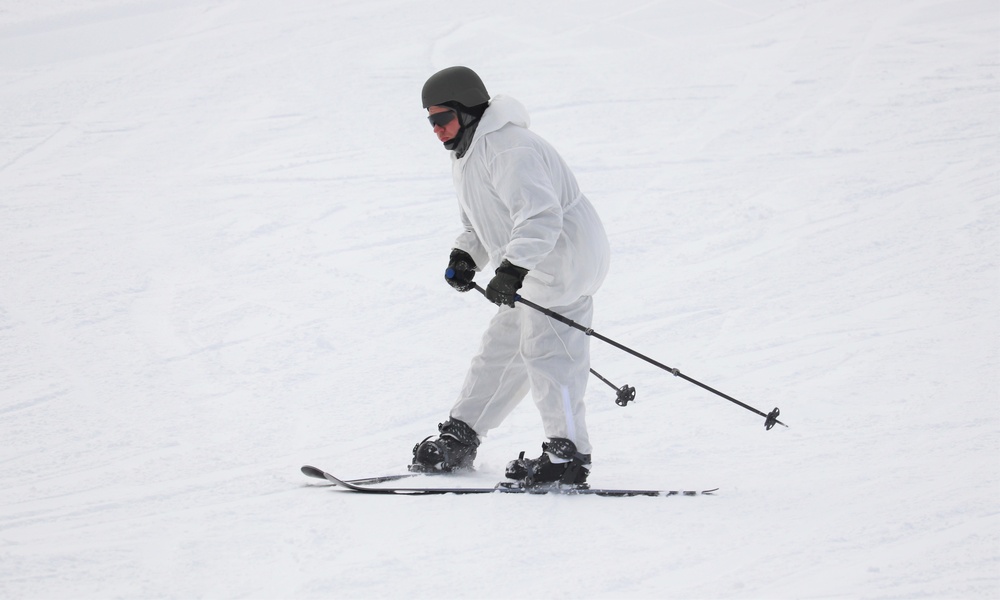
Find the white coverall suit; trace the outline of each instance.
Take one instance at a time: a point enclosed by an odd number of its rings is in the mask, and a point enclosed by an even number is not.
[[[593,312],[592,296],[603,282],[609,266],[609,245],[603,225],[589,200],[581,192],[573,174],[552,146],[528,129],[529,119],[526,109],[511,97],[495,96],[474,132],[473,141],[461,159],[453,153],[453,176],[465,229],[454,246],[471,254],[479,270],[491,262],[494,269],[504,259],[529,271],[518,294],[529,300],[553,310],[585,326],[591,325]],[[581,453],[590,455],[591,447],[586,427],[584,397],[590,369],[589,336],[518,302],[513,308],[502,305],[483,336],[481,349],[474,358],[451,416],[470,425],[481,437],[501,423],[530,390],[540,412],[546,437],[570,439]]]

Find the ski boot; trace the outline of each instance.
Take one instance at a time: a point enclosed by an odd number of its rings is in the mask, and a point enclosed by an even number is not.
[[[518,458],[508,463],[505,474],[507,478],[515,480],[522,486],[527,488],[552,485],[582,488],[588,487],[586,482],[591,464],[591,455],[578,453],[574,442],[564,438],[553,438],[542,444],[543,453],[537,459],[525,459],[523,450]]]
[[[410,471],[419,472],[452,472],[458,470],[472,470],[480,440],[477,434],[467,423],[450,417],[447,422],[437,425],[440,433],[438,438],[432,440],[430,436],[414,446],[412,464],[408,466]]]

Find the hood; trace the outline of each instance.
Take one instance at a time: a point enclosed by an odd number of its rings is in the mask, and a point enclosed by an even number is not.
[[[530,124],[530,118],[526,109],[520,102],[510,96],[498,95],[493,98],[478,124],[473,139],[464,155],[468,156],[469,151],[473,149],[481,137],[487,134],[500,129],[509,123],[518,127],[528,128]]]

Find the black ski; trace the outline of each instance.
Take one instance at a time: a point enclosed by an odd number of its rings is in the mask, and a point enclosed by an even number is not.
[[[342,483],[347,483],[357,485],[371,485],[399,480],[424,474],[425,473],[411,472],[411,473],[388,475],[346,480]],[[301,468],[302,473],[310,477],[327,480],[337,485],[337,483],[329,480],[325,472],[315,467],[306,465]]]
[[[564,495],[592,495],[618,497],[641,496],[685,496],[710,495],[719,488],[698,491],[690,490],[601,489],[597,488],[553,487],[521,487],[512,482],[502,482],[493,487],[463,487],[441,488],[417,487],[370,487],[375,484],[397,480],[417,475],[413,473],[351,480],[342,480],[316,467],[304,466],[302,472],[311,477],[322,478],[346,490],[357,493],[391,495],[422,495],[512,493],[544,494],[553,493]]]

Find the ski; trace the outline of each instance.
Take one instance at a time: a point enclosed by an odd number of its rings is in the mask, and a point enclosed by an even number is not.
[[[443,488],[421,487],[370,487],[374,484],[400,480],[417,474],[412,473],[408,474],[349,480],[342,480],[323,470],[310,466],[303,466],[302,472],[311,477],[322,478],[345,490],[356,493],[390,495],[422,495],[503,493],[528,494],[592,495],[611,497],[650,496],[692,496],[713,494],[718,488],[703,490],[665,490],[584,488],[551,486],[539,487],[523,487],[513,482],[502,482],[493,487],[447,487]]]
[[[387,475],[346,480],[342,483],[347,483],[357,485],[371,485],[404,479],[424,474],[425,473],[413,472],[410,473]],[[325,472],[313,466],[306,465],[301,468],[302,473],[310,477],[326,480],[337,485],[336,483],[328,479]]]

